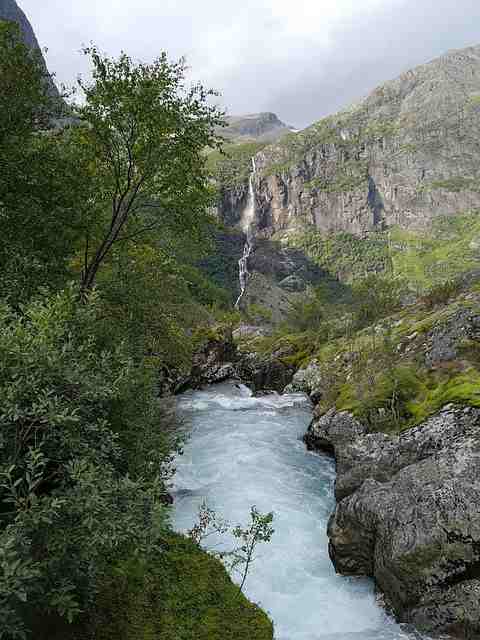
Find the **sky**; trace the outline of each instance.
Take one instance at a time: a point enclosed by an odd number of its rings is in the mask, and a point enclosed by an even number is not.
[[[50,71],[56,73],[57,81],[71,86],[79,74],[88,75],[88,64],[80,48],[93,42],[111,56],[123,50],[142,61],[152,60],[163,50],[173,59],[186,56],[192,79],[220,92],[222,104],[232,116],[271,110],[290,126],[303,127],[360,99],[381,83],[416,65],[429,61],[450,49],[480,44],[480,0],[300,0],[16,0],[31,21],[41,46],[49,48],[46,57]]]

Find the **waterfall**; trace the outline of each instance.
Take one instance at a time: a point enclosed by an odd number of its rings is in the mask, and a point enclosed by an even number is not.
[[[252,171],[249,180],[249,190],[247,202],[241,216],[240,225],[246,236],[246,240],[242,257],[239,261],[239,272],[240,294],[234,307],[238,309],[241,301],[245,293],[248,281],[248,261],[253,249],[253,243],[254,237],[252,231],[252,225],[255,220],[255,204],[254,181],[256,170],[255,158],[252,158]]]

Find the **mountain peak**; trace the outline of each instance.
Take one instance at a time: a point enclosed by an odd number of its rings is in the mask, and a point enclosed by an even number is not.
[[[236,116],[228,116],[226,119],[227,126],[218,131],[223,137],[229,140],[242,142],[245,141],[261,141],[268,142],[277,140],[283,135],[293,130],[293,129],[281,121],[275,113],[269,112],[262,112],[258,113]]]

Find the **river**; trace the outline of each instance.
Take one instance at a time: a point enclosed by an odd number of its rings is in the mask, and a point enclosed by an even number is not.
[[[270,543],[260,546],[244,587],[246,595],[265,609],[275,623],[275,640],[394,640],[414,637],[395,623],[377,603],[370,580],[336,576],[328,556],[327,523],[334,506],[333,488],[335,473],[333,460],[307,451],[301,439],[312,417],[310,401],[303,394],[254,396],[246,387],[231,383],[185,394],[178,399],[178,411],[188,436],[183,455],[176,460],[174,526],[179,531],[187,531],[197,519],[198,509],[204,501],[220,515],[233,524],[248,524],[250,508],[253,504],[264,513],[273,511],[275,532]],[[208,544],[216,549],[232,544],[226,537],[221,540],[208,538]]]

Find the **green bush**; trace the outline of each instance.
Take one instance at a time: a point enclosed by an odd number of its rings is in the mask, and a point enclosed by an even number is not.
[[[48,613],[71,622],[94,601],[97,578],[111,559],[128,553],[132,547],[147,551],[163,518],[162,497],[164,490],[162,466],[172,445],[158,427],[158,406],[150,376],[127,357],[122,346],[110,351],[103,350],[95,337],[101,306],[94,296],[87,304],[80,305],[74,292],[68,291],[50,299],[31,302],[20,314],[3,305],[0,315],[0,549],[0,612],[4,633],[13,638],[19,638],[37,612]]]
[[[430,309],[438,305],[445,304],[452,298],[458,295],[462,289],[462,283],[458,280],[449,280],[437,284],[430,289],[427,293],[422,296],[421,300],[426,307]]]

